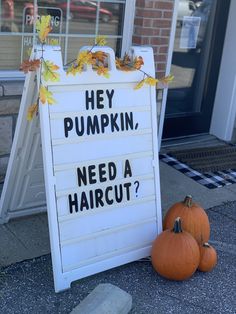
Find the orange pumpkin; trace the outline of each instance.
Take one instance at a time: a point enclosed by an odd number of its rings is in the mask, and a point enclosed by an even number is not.
[[[200,258],[200,254],[199,247],[195,239],[189,233],[182,230],[181,225],[181,221],[179,217],[175,221],[173,229],[164,231],[157,237],[153,243],[151,254],[152,264],[155,270],[162,276],[168,279],[177,281],[184,280],[192,276],[196,270],[199,264]]]
[[[202,243],[208,242],[210,235],[210,226],[207,214],[201,206],[193,202],[191,196],[186,196],[183,202],[179,202],[170,207],[165,216],[163,223],[163,229],[170,229],[173,225],[176,218],[181,217],[183,229],[191,234],[195,238],[199,245],[204,244]]]
[[[215,266],[217,263],[217,255],[216,251],[212,246],[207,243],[205,243],[201,246],[200,247],[200,262],[198,268],[200,271],[205,272],[211,271]]]

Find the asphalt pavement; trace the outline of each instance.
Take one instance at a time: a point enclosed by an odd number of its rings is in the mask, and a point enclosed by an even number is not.
[[[210,221],[211,229],[210,243],[216,248],[218,255],[218,264],[210,273],[203,273],[198,271],[188,280],[181,282],[170,281],[163,278],[154,271],[149,259],[145,259],[97,274],[74,282],[69,290],[56,294],[54,291],[52,270],[50,254],[10,265],[1,269],[0,282],[0,312],[6,314],[30,313],[39,314],[53,313],[57,314],[68,313],[77,305],[100,283],[110,283],[117,286],[130,294],[133,300],[132,314],[153,313],[187,313],[217,313],[236,313],[236,201],[225,203],[219,206],[215,206],[206,210]]]

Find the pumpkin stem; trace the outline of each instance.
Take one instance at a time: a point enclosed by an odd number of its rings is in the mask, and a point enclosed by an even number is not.
[[[192,206],[192,196],[191,195],[187,195],[184,200],[183,202],[185,206],[190,207]]]
[[[205,242],[207,243],[203,243],[203,247],[205,247],[209,248],[210,247],[209,243]]]
[[[174,227],[173,228],[173,232],[176,233],[181,233],[182,231],[181,221],[180,217],[177,217],[175,220]]]

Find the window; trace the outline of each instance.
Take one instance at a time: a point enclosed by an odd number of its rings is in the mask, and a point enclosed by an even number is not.
[[[63,61],[66,64],[75,58],[80,48],[86,45],[93,45],[95,39],[97,35],[105,35],[109,46],[113,48],[117,55],[121,54],[122,47],[126,41],[131,42],[132,29],[129,23],[133,24],[133,17],[135,0],[121,0],[117,1],[103,0],[86,1],[82,0],[37,0],[0,0],[0,73],[6,70],[11,72],[18,69],[22,60],[28,58],[34,41],[35,43],[34,19],[42,15],[51,15],[52,31],[48,38],[49,44],[60,45],[62,49]],[[127,35],[127,28],[131,29]]]

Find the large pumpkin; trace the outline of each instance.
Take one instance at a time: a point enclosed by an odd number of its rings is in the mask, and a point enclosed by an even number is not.
[[[217,255],[216,251],[212,246],[207,243],[205,243],[201,246],[200,247],[200,262],[198,268],[200,271],[205,272],[211,271],[215,266],[217,263]]]
[[[174,224],[174,228],[162,232],[156,239],[153,243],[151,254],[152,262],[153,267],[159,274],[168,279],[177,281],[184,280],[192,276],[196,270],[199,264],[200,258],[200,254],[199,247],[195,239],[189,233],[182,230],[181,225],[181,221],[178,216]]]
[[[206,213],[202,207],[196,203],[193,203],[191,196],[186,196],[183,202],[179,202],[170,207],[165,216],[163,223],[163,228],[164,230],[172,228],[174,222],[177,217],[180,217],[182,221],[182,225],[183,229],[191,234],[195,238],[199,245],[201,245],[209,240],[210,234],[210,226],[208,217]]]

